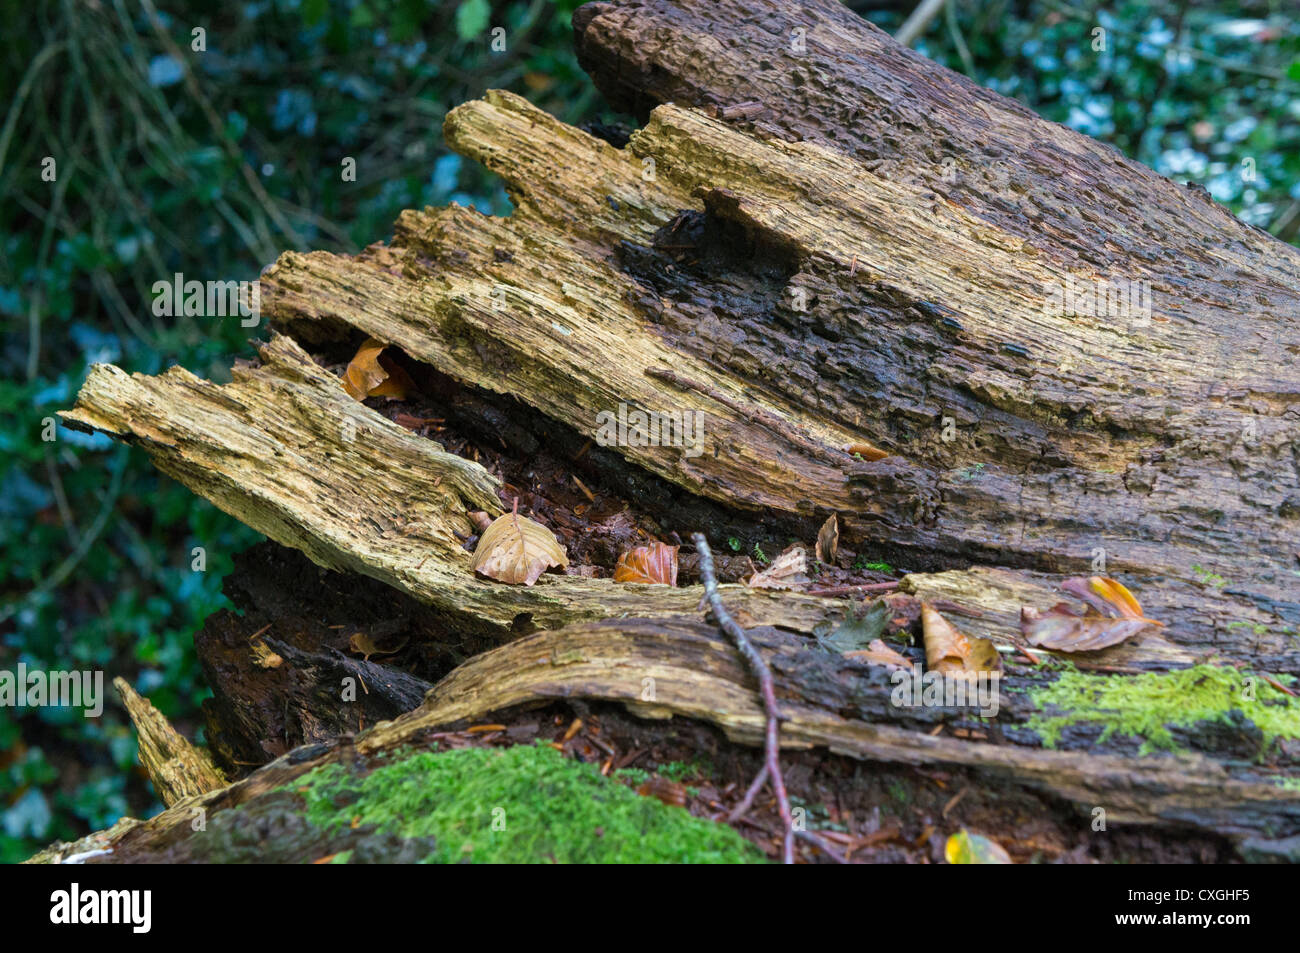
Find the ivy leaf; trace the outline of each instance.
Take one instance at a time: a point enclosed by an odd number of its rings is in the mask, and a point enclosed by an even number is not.
[[[496,519],[482,534],[473,556],[473,570],[482,575],[502,582],[532,586],[546,569],[554,567],[563,568],[569,566],[566,552],[553,533],[541,524],[512,512]]]
[[[479,35],[488,25],[491,14],[491,8],[488,0],[463,0],[458,7],[455,16],[455,22],[458,35],[462,40],[467,41]]]
[[[847,616],[835,630],[819,640],[822,647],[832,652],[847,653],[869,650],[871,646],[885,631],[891,612],[884,599],[877,599],[866,610],[860,618],[852,615]]]

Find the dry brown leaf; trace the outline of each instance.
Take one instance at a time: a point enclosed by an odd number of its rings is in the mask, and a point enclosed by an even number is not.
[[[889,453],[876,447],[868,442],[862,441],[850,444],[845,451],[852,455],[860,455],[865,461],[872,462],[888,457]]]
[[[1066,580],[1060,585],[1063,590],[1075,596],[1102,615],[1112,618],[1140,619],[1156,626],[1164,626],[1159,622],[1146,618],[1138,601],[1126,587],[1118,581],[1109,577],[1093,576],[1088,578],[1074,577]]]
[[[637,788],[637,793],[643,796],[654,797],[669,806],[686,807],[688,794],[687,788],[681,784],[656,775],[648,779]]]
[[[958,630],[927,602],[922,602],[921,611],[927,666],[928,670],[951,674],[971,674],[983,671],[1001,671],[1002,662],[991,640],[968,636]]]
[[[815,547],[816,557],[821,563],[828,565],[832,564],[838,549],[838,543],[839,537],[837,515],[832,513],[820,529]]]
[[[913,670],[913,662],[890,647],[882,639],[876,639],[870,643],[867,649],[850,651],[843,653],[846,658],[863,660],[875,665],[883,665],[891,670]]]
[[[568,560],[564,548],[550,530],[538,523],[512,512],[494,520],[483,533],[474,552],[473,569],[480,574],[502,582],[532,586],[547,568],[568,566]]]
[[[615,582],[676,585],[678,566],[678,547],[655,541],[647,545],[634,548],[624,553],[619,557],[613,576]]]
[[[1065,580],[1060,587],[1085,603],[1087,608],[1082,612],[1076,607],[1061,602],[1044,613],[1030,607],[1021,607],[1021,632],[1031,645],[1063,652],[1097,651],[1119,643],[1164,624],[1145,617],[1138,601],[1121,583],[1109,577],[1094,576],[1089,578],[1076,577]]]
[[[803,546],[796,545],[789,548],[779,556],[765,569],[753,575],[746,585],[752,588],[790,589],[811,581],[806,574],[807,566],[806,552]]]
[[[370,396],[385,396],[399,399],[404,398],[414,389],[414,384],[404,370],[389,357],[383,353],[387,345],[371,337],[363,343],[349,363],[343,378],[343,385],[348,394],[358,401]]]
[[[372,655],[390,655],[402,650],[409,640],[405,639],[396,647],[385,649],[379,647],[368,633],[358,632],[352,635],[349,640],[349,651],[355,654],[362,655],[367,662]]]
[[[255,664],[262,668],[272,669],[280,667],[283,663],[283,657],[271,650],[264,642],[258,641],[251,644],[251,653]]]

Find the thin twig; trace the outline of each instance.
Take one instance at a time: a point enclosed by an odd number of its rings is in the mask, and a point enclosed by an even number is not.
[[[731,639],[759,681],[760,691],[766,714],[765,751],[765,766],[764,770],[777,798],[778,808],[784,828],[782,856],[783,863],[792,864],[794,835],[793,820],[788,797],[779,765],[778,723],[783,719],[776,703],[771,672],[762,656],[724,607],[718,592],[712,554],[705,536],[696,532],[692,537],[699,556],[699,569],[705,590],[705,594],[720,627]],[[750,802],[756,787],[752,787],[746,797]]]

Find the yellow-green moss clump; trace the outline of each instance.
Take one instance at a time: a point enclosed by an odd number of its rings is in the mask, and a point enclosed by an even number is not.
[[[751,863],[765,860],[761,852],[729,827],[692,817],[685,809],[666,805],[601,776],[593,767],[564,757],[548,746],[518,746],[502,749],[467,749],[438,753],[421,752],[358,777],[339,765],[326,765],[295,781],[291,787],[307,800],[307,818],[318,827],[334,831],[364,824],[404,838],[432,838],[436,846],[423,862],[526,863]]]
[[[1279,691],[1260,678],[1230,667],[1202,665],[1166,673],[1146,673],[1132,677],[1091,675],[1067,670],[1049,685],[1030,691],[1030,696],[1042,713],[1034,715],[1026,725],[1039,734],[1047,747],[1054,747],[1066,726],[1098,722],[1106,726],[1099,739],[1102,743],[1116,733],[1142,739],[1142,751],[1175,748],[1170,726],[1189,728],[1203,721],[1229,722],[1229,713],[1237,709],[1261,731],[1266,749],[1277,738],[1300,738],[1300,701]],[[1047,714],[1048,706],[1054,706],[1058,713]]]

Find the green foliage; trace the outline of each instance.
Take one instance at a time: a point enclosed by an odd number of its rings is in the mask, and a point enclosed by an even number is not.
[[[1276,738],[1300,738],[1300,703],[1258,677],[1227,667],[1201,665],[1166,673],[1145,673],[1131,677],[1100,676],[1069,670],[1045,687],[1032,690],[1029,695],[1041,711],[1030,719],[1026,726],[1040,734],[1046,747],[1054,747],[1066,726],[1096,722],[1105,726],[1098,741],[1103,742],[1115,734],[1142,739],[1142,751],[1174,748],[1170,726],[1189,728],[1202,721],[1226,721],[1235,709],[1261,729],[1266,749]]]
[[[217,381],[266,329],[242,327],[238,318],[157,317],[152,310],[152,285],[177,273],[204,281],[252,280],[286,248],[352,251],[387,237],[401,209],[456,202],[503,215],[511,206],[495,177],[447,151],[438,133],[447,110],[491,87],[511,88],[572,123],[590,119],[596,96],[573,61],[569,17],[575,3],[396,0],[310,0],[218,6],[186,0],[167,3],[156,26],[139,4],[41,3],[10,19],[0,39],[0,87],[8,92],[0,135],[0,592],[0,667],[89,668],[127,677],[185,732],[195,736],[205,689],[196,667],[191,634],[222,601],[221,578],[256,534],[153,470],[144,454],[57,426],[53,442],[41,439],[58,410],[70,407],[91,363],[111,361],[131,372],[156,373],[175,363]],[[128,814],[147,815],[161,807],[134,767],[135,744],[124,713],[111,702],[99,720],[55,709],[0,713],[0,861],[21,859],[54,839],[72,840]],[[485,18],[507,30],[507,50],[492,51]],[[195,545],[206,549],[206,572],[190,570]],[[340,174],[344,157],[356,159],[355,182]],[[206,50],[193,49],[193,28],[204,28]],[[45,157],[54,159],[54,182],[41,178]]]
[[[330,831],[366,823],[404,838],[433,838],[437,846],[425,863],[762,863],[762,853],[727,826],[695,818],[681,808],[669,806],[601,776],[595,767],[565,758],[547,744],[499,749],[464,749],[437,754],[421,752],[357,778],[337,764],[319,768],[290,785],[305,796],[309,821]]]
[[[1028,3],[993,0],[982,3],[949,3],[950,16],[937,18],[915,45],[919,51],[1001,93],[1021,101],[1039,114],[1114,145],[1123,153],[1174,179],[1203,185],[1215,199],[1252,224],[1275,228],[1300,199],[1300,22],[1276,6],[1270,18],[1267,4],[1247,13],[1238,3],[1185,3],[1174,0],[1034,0]],[[896,29],[907,10],[870,17],[886,29]],[[1294,218],[1284,237],[1294,242],[1300,234],[1300,218]],[[1104,30],[1105,49],[1095,49],[1098,28]]]

